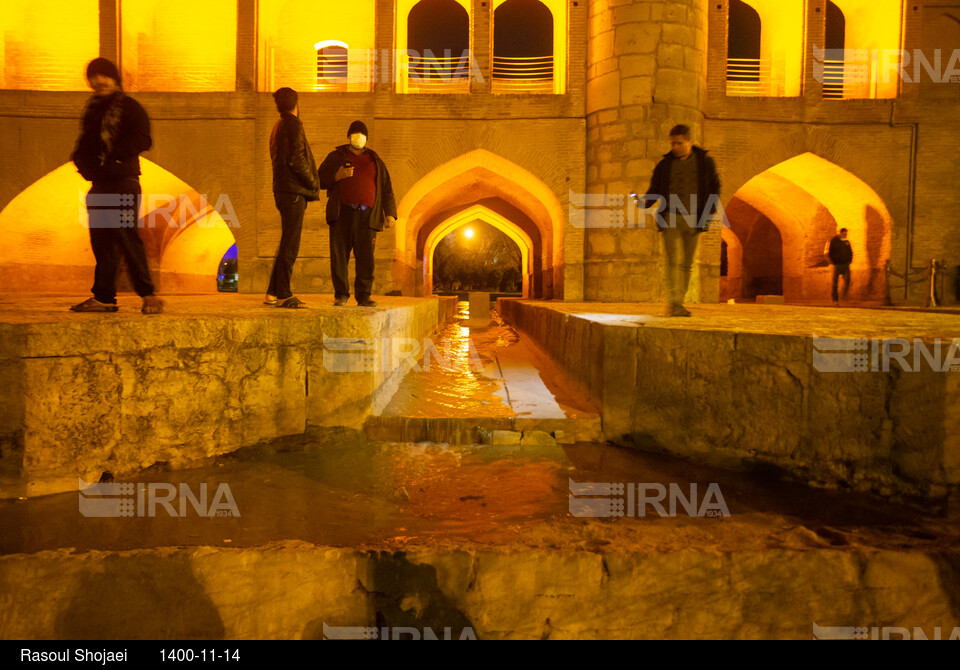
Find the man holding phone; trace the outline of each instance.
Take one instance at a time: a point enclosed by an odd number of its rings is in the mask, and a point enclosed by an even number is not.
[[[377,154],[366,146],[368,132],[365,124],[358,120],[351,123],[347,135],[350,143],[336,147],[325,159],[319,169],[320,186],[327,191],[328,198],[326,211],[330,234],[331,276],[334,286],[336,306],[345,306],[349,297],[348,269],[351,250],[356,260],[354,292],[358,306],[377,307],[371,299],[374,270],[374,248],[377,232],[391,227],[396,221],[397,209],[390,179],[386,166]]]

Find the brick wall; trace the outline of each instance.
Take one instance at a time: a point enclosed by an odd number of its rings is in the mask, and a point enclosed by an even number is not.
[[[390,170],[398,200],[431,170],[480,148],[537,181],[542,192],[535,203],[525,195],[512,204],[527,213],[552,208],[555,229],[544,230],[551,241],[542,284],[548,292],[565,289],[573,300],[582,297],[582,230],[564,230],[568,192],[585,190],[583,90],[586,6],[581,2],[569,4],[569,89],[565,95],[494,95],[479,84],[471,95],[399,95],[389,82],[379,81],[369,93],[300,92],[300,115],[318,163],[335,146],[346,141],[346,129],[353,119],[364,119],[370,130],[369,146],[380,153]],[[240,224],[235,233],[239,253],[240,291],[264,292],[280,233],[279,219],[273,201],[268,139],[277,116],[270,93],[256,93],[255,14],[252,0],[241,0],[238,9],[236,92],[215,93],[134,93],[151,115],[155,146],[144,155],[215,202],[223,194],[229,196]],[[0,143],[18,150],[0,155],[0,209],[35,181],[70,159],[86,94],[15,91],[0,91]],[[306,210],[300,256],[293,279],[295,291],[331,293],[327,227],[324,216],[325,196]],[[377,236],[375,293],[399,290],[412,294],[417,269],[397,255],[396,230]],[[377,0],[377,48],[392,49],[393,2]],[[505,196],[505,187],[498,190],[480,178],[476,198]],[[475,0],[474,22],[489,21],[492,5]],[[477,50],[489,49],[489,31],[475,26]],[[501,170],[500,181],[510,181],[510,170]],[[464,194],[450,192],[452,202]]]
[[[346,127],[355,117],[366,120],[371,131],[370,146],[383,154],[401,197],[437,167],[480,148],[541,181],[564,222],[561,230],[549,230],[558,245],[543,268],[553,270],[544,284],[568,299],[655,300],[662,298],[660,240],[652,229],[579,228],[570,224],[570,193],[626,194],[646,189],[655,162],[668,150],[666,135],[673,123],[693,126],[696,139],[718,160],[725,204],[748,180],[793,157],[810,151],[850,172],[881,196],[893,219],[891,261],[894,271],[923,268],[934,257],[952,268],[960,264],[960,192],[954,182],[960,168],[960,84],[903,83],[899,100],[824,100],[812,67],[811,44],[822,44],[824,0],[808,2],[803,92],[795,98],[734,98],[724,95],[727,1],[570,0],[568,93],[560,96],[492,95],[487,85],[475,84],[471,95],[397,95],[390,81],[378,81],[370,93],[303,93],[300,113],[318,160],[344,139]],[[235,93],[135,93],[153,118],[155,146],[146,156],[215,201],[222,193],[230,196],[241,225],[235,232],[240,253],[241,291],[263,291],[279,236],[279,219],[273,203],[267,140],[276,116],[269,93],[257,93],[255,1],[239,0]],[[9,150],[0,154],[0,207],[70,158],[86,93],[0,89],[0,144]],[[960,48],[960,30],[951,28],[960,16],[960,0],[905,3],[903,48]],[[309,207],[295,280],[298,290],[330,291],[324,200]],[[401,253],[396,230],[379,236],[376,291],[410,290],[417,277],[416,250]],[[718,299],[720,234],[702,235],[691,298],[710,302]],[[474,43],[485,78],[489,76],[489,22],[493,4],[473,0]],[[100,52],[111,57],[117,53],[115,0],[100,0]],[[392,49],[394,3],[377,0],[377,49]],[[893,299],[922,302],[927,289],[919,282],[907,293],[894,281]],[[498,179],[508,183],[511,171],[504,169]]]

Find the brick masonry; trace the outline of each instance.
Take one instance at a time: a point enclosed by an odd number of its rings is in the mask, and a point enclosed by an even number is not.
[[[541,181],[551,202],[563,212],[562,230],[542,230],[559,245],[543,244],[544,285],[558,298],[618,301],[661,300],[662,251],[652,229],[583,229],[570,223],[570,193],[625,194],[646,189],[655,162],[668,150],[666,133],[674,123],[686,123],[719,163],[725,203],[750,179],[780,162],[809,151],[839,165],[871,187],[883,199],[893,219],[891,262],[895,271],[922,267],[934,257],[951,269],[960,263],[957,207],[960,195],[949,176],[960,172],[960,85],[903,84],[899,99],[825,101],[807,63],[800,98],[735,98],[724,95],[727,1],[582,0],[568,3],[568,87],[564,95],[495,95],[489,92],[491,2],[472,2],[472,41],[485,82],[468,95],[400,95],[385,81],[367,93],[302,93],[301,116],[318,160],[344,138],[346,127],[355,118],[365,119],[371,131],[370,146],[382,153],[400,198],[435,168],[479,149],[493,153],[504,167],[495,179],[475,178],[494,197],[504,197],[513,167]],[[230,195],[239,219],[240,291],[263,291],[279,236],[279,222],[272,198],[267,140],[276,116],[269,93],[258,92],[254,2],[240,0],[238,18],[236,91],[225,93],[136,93],[154,121],[155,147],[145,155],[214,201],[222,194]],[[68,160],[87,93],[0,90],[0,144],[11,149],[0,154],[0,209],[24,189]],[[322,201],[309,207],[294,287],[305,292],[330,292],[328,241]],[[913,2],[905,6],[903,47],[909,51],[932,42],[945,49],[960,33],[944,14],[960,17],[960,3]],[[393,230],[378,236],[376,290],[415,293],[419,269]],[[702,235],[691,298],[709,303],[718,300],[720,233]],[[394,3],[377,0],[377,48],[392,49]],[[807,53],[822,41],[824,0],[810,0],[807,12]],[[101,0],[101,31],[116,30],[115,1]],[[103,34],[100,52],[110,56],[118,50],[117,37]],[[923,301],[925,286],[915,283],[908,296],[912,303]],[[907,298],[900,284],[892,283],[894,300]],[[951,275],[943,298],[952,303]],[[528,215],[545,204],[530,201]],[[438,200],[463,197],[452,190]]]

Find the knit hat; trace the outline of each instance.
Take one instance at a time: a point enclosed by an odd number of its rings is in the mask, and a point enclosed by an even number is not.
[[[115,64],[109,60],[101,57],[92,60],[87,66],[86,75],[88,80],[95,75],[102,75],[114,79],[119,85],[121,82],[121,76]]]
[[[356,120],[351,124],[347,133],[348,137],[355,133],[361,133],[366,137],[370,137],[366,126],[361,120]]]

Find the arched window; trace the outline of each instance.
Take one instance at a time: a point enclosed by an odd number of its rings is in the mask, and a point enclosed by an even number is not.
[[[827,99],[889,99],[898,96],[900,82],[901,26],[903,7],[903,0],[870,0],[868,11],[864,10],[865,0],[828,0],[825,15],[825,43],[822,55],[822,71],[823,97]],[[814,53],[816,60],[821,60],[818,48]]]
[[[759,13],[752,7],[740,0],[730,0],[728,27],[727,94],[732,96],[755,95],[760,94],[761,52],[761,21]]]
[[[406,51],[401,63],[402,90],[409,92],[450,92],[465,93],[469,92],[471,69],[469,15],[466,9],[456,0],[421,0],[408,11],[406,22]]]
[[[801,95],[803,77],[805,0],[731,0],[728,19],[727,68],[727,94],[733,96],[797,97]]]
[[[960,102],[960,80],[956,79],[957,69],[960,65],[958,58],[960,51],[960,8],[925,7],[922,49],[919,53],[915,52],[912,77],[914,82],[919,83],[921,99]],[[938,51],[940,56],[939,62],[937,57]]]
[[[845,42],[846,20],[842,10],[834,3],[828,0],[826,6],[825,29],[825,51],[823,61],[823,98],[828,99],[842,99],[844,95]]]
[[[260,91],[273,91],[285,85],[299,91],[336,91],[364,92],[372,90],[375,47],[375,0],[352,0],[348,3],[338,0],[258,0],[258,50],[258,85]]]
[[[328,40],[316,43],[317,55],[317,70],[315,90],[329,90],[334,89],[345,90],[348,79],[348,44],[333,40]]]
[[[506,0],[494,10],[494,45],[492,79],[494,92],[539,92],[550,93],[554,91],[554,22],[550,9],[538,0]]]

